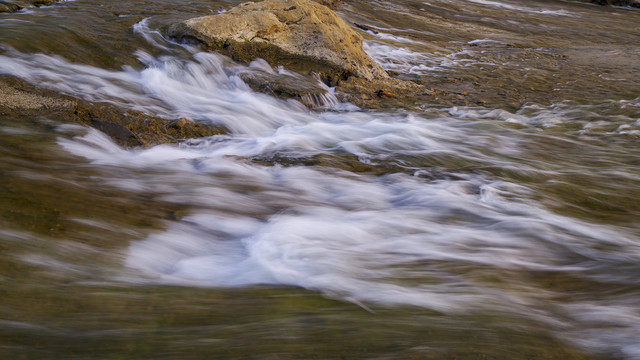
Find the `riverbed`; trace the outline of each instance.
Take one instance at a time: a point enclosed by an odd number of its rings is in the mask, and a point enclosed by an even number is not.
[[[433,97],[370,109],[336,101],[313,111],[299,103],[251,90],[238,74],[266,64],[245,64],[163,36],[165,27],[180,20],[226,11],[242,1],[74,0],[0,15],[0,73],[67,96],[169,119],[185,119],[226,128],[228,133],[148,147],[125,147],[98,130],[54,114],[0,116],[0,358],[26,359],[640,359],[640,10],[561,0],[443,0],[343,1],[335,10],[348,23],[361,25],[365,51],[395,76],[434,88]]]

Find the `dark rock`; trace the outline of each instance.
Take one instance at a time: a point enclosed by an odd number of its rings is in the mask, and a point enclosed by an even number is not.
[[[299,75],[275,74],[264,72],[251,71],[238,74],[253,90],[273,95],[281,98],[298,100],[306,106],[312,109],[329,105],[326,100],[328,92],[327,88],[321,85],[317,80]]]
[[[591,0],[592,3],[600,5],[622,6],[627,6],[631,7],[640,8],[640,1],[636,0]]]
[[[376,94],[378,97],[385,98],[392,98],[396,96],[392,93],[384,90],[378,90]]]
[[[368,27],[367,26],[356,23],[353,23],[356,27],[364,31],[366,31],[371,33],[375,35],[375,34],[379,34],[379,32]]]

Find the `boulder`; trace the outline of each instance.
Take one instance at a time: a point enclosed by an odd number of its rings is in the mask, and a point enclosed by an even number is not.
[[[229,56],[237,61],[249,62],[257,58],[263,58],[273,66],[281,65],[303,74],[316,73],[328,84],[333,85],[352,76],[369,80],[389,78],[387,74],[381,66],[370,58],[362,49],[363,38],[327,7],[311,0],[266,0],[258,3],[244,3],[224,13],[190,19],[168,27],[168,35],[178,39],[194,39],[205,44],[209,48]]]

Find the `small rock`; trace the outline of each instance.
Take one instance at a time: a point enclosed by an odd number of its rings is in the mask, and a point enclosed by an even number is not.
[[[192,121],[186,118],[181,118],[177,120],[168,124],[169,127],[175,129],[182,129],[189,125]]]
[[[268,93],[281,97],[288,98],[299,98],[306,95],[311,95],[315,94],[322,95],[326,94],[327,90],[315,81],[301,76],[295,76],[283,74],[274,74],[263,72],[253,71],[251,72],[243,72],[238,75],[252,88],[257,91]]]
[[[376,94],[378,97],[383,98],[392,98],[396,96],[392,93],[384,90],[378,90]]]
[[[356,23],[353,23],[356,27],[364,31],[366,31],[371,33],[375,35],[379,34],[379,32],[368,27],[367,26]]]

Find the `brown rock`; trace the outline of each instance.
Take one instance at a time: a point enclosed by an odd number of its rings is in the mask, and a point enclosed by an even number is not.
[[[310,0],[267,0],[257,3],[244,3],[222,14],[191,19],[171,26],[168,30],[169,35],[181,39],[195,38],[210,48],[232,57],[234,60],[248,62],[258,58],[263,58],[273,66],[280,65],[302,73],[317,72],[327,83],[336,84],[341,80],[353,76],[369,80],[389,78],[387,73],[362,50],[362,37],[327,7]]]
[[[358,106],[371,107],[379,107],[379,102],[392,100],[397,104],[415,99],[420,99],[433,96],[433,90],[429,89],[422,85],[411,81],[407,81],[393,78],[369,80],[353,77],[343,82],[336,88],[339,100],[350,102]]]
[[[312,0],[318,3],[333,9],[334,8],[338,6],[340,4],[341,0]]]
[[[384,98],[392,98],[396,96],[392,93],[384,90],[378,90],[377,94],[375,94],[379,97]]]
[[[98,129],[108,135],[121,145],[128,146],[150,146],[155,144],[177,142],[183,139],[208,136],[225,133],[225,129],[211,125],[199,123],[184,118],[176,120],[157,117],[131,110],[124,110],[110,104],[102,103],[92,103],[84,100],[62,95],[50,90],[35,87],[18,78],[6,76],[0,76],[0,116],[54,116],[58,119],[71,122],[78,122]]]

